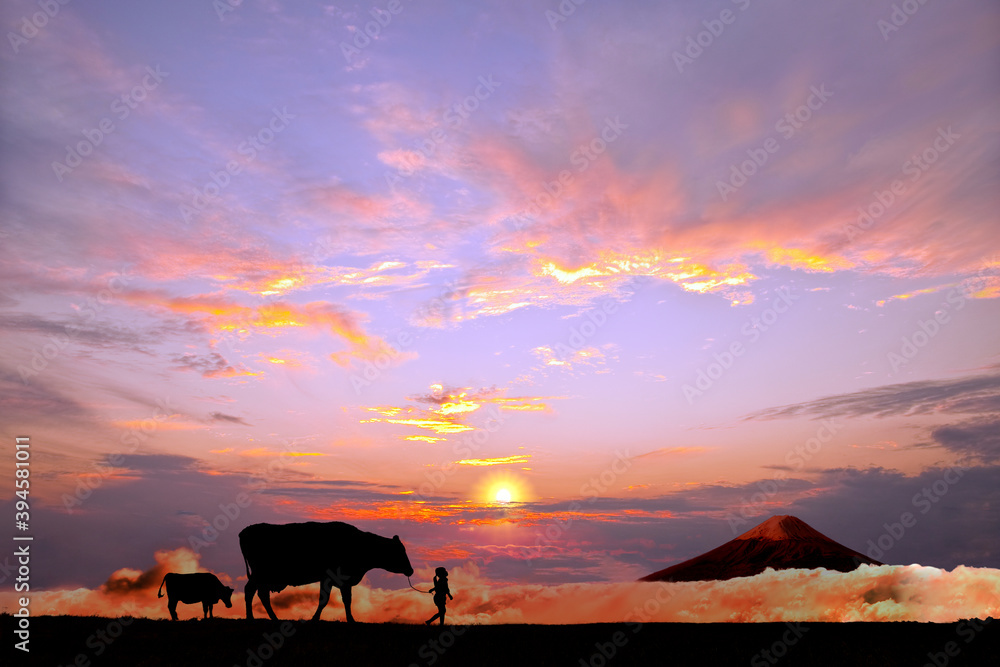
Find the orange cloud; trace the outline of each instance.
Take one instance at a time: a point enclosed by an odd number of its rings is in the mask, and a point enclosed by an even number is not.
[[[1000,297],[1000,260],[993,258],[984,261],[975,275],[964,279],[960,282],[944,284],[894,295],[876,302],[877,306],[881,307],[890,301],[911,299],[920,296],[950,290],[949,299],[956,297],[963,299],[988,299]]]
[[[154,557],[158,564],[149,570],[143,571],[127,568],[116,570],[101,587],[100,592],[110,595],[128,595],[155,590],[160,584],[164,575],[169,572],[192,573],[203,571],[198,566],[199,555],[184,546],[172,551],[163,550],[155,552]]]
[[[265,447],[251,449],[242,451],[239,455],[246,457],[263,457],[286,456],[294,457],[317,456],[327,456],[323,453],[307,452],[283,451],[275,451]]]
[[[487,466],[506,465],[527,463],[532,457],[532,455],[512,455],[514,456],[478,459],[465,459],[455,462],[459,465],[476,466]]]
[[[289,368],[295,368],[302,367],[303,363],[291,356],[296,353],[290,353],[286,351],[280,357],[262,353],[258,356],[265,362],[275,365],[283,366]]]
[[[244,377],[259,377],[263,375],[262,373],[253,371],[240,363],[237,367],[230,366],[223,369],[211,370],[204,372],[202,376],[209,378],[221,378]]]
[[[558,352],[549,346],[540,346],[532,349],[532,353],[539,358],[544,366],[559,368],[564,370],[571,371],[576,367],[581,365],[599,368],[598,374],[610,372],[610,368],[606,368],[606,356],[600,347],[586,347],[578,349],[571,349],[567,348]],[[601,347],[609,350],[614,348],[614,344],[607,344]]]
[[[765,254],[770,265],[787,267],[812,272],[823,272],[830,273],[840,270],[852,269],[856,265],[845,258],[831,255],[825,256],[815,254],[800,248],[792,248],[774,247],[767,250]]]
[[[435,419],[421,419],[417,418],[409,419],[395,419],[389,418],[381,419],[373,418],[375,419],[363,420],[359,423],[385,423],[408,426],[412,426],[418,428],[427,429],[439,434],[445,434],[460,433],[466,431],[474,430],[473,427],[460,424],[451,421]]]
[[[334,267],[301,264],[279,267],[265,275],[237,281],[231,281],[228,287],[264,296],[282,295],[292,291],[322,286],[352,286],[366,288],[412,286],[426,279],[432,269],[449,268],[449,265],[430,262],[419,262],[415,271],[408,272],[400,272],[411,265],[400,261],[381,261],[364,268],[338,266]]]
[[[124,296],[133,303],[169,309],[174,312],[199,316],[202,322],[214,333],[227,333],[244,334],[254,331],[274,332],[287,329],[304,328],[327,331],[347,343],[348,349],[330,355],[332,361],[346,367],[352,359],[372,361],[385,358],[397,362],[414,357],[414,352],[400,353],[379,337],[366,334],[360,324],[358,315],[327,302],[313,302],[302,305],[285,302],[275,302],[257,306],[244,306],[225,298],[216,296],[166,297],[159,293],[135,291]],[[234,371],[234,373],[252,375],[255,373]]]
[[[504,272],[493,275],[484,269],[463,279],[464,288],[453,294],[451,307],[445,315],[454,322],[482,317],[499,315],[530,306],[572,305],[587,306],[598,298],[623,298],[629,293],[638,277],[672,282],[688,292],[721,294],[735,305],[752,303],[754,297],[747,287],[758,278],[745,264],[731,261],[712,266],[683,257],[668,255],[656,250],[632,250],[625,252],[600,250],[596,261],[580,266],[566,266],[554,257],[539,255],[533,246],[523,251],[531,260],[520,272]],[[430,326],[440,326],[438,318],[418,323]]]
[[[636,456],[636,458],[663,456],[677,455],[696,454],[703,453],[711,450],[711,448],[703,447],[684,447],[671,447],[658,449]]]
[[[379,423],[407,426],[433,431],[437,435],[446,435],[475,430],[473,426],[464,423],[465,418],[486,405],[494,405],[498,410],[519,411],[549,411],[549,406],[544,401],[556,399],[561,397],[506,397],[506,390],[493,388],[474,391],[470,388],[447,388],[440,384],[430,385],[431,394],[407,397],[411,402],[431,406],[425,408],[414,405],[400,406],[369,406],[362,409],[382,416],[359,420],[362,424]],[[442,438],[423,436],[410,436],[405,439],[433,442]]]
[[[899,294],[891,296],[886,299],[877,301],[876,305],[880,307],[891,301],[898,300],[907,300],[921,295],[934,293],[949,288],[955,287],[955,284],[952,284],[916,290],[911,292]]]
[[[452,155],[434,155],[431,167],[446,174],[463,167],[463,175],[493,190],[495,204],[486,216],[494,232],[483,265],[463,278],[463,288],[444,319],[454,322],[502,314],[533,306],[588,305],[600,297],[621,298],[632,276],[672,282],[686,291],[724,296],[735,306],[752,303],[754,283],[777,267],[822,274],[853,272],[908,277],[914,275],[968,275],[974,271],[978,253],[998,246],[978,214],[968,221],[969,234],[954,236],[931,233],[933,220],[969,217],[953,212],[954,175],[921,185],[921,204],[882,219],[859,238],[848,237],[847,228],[871,197],[870,180],[860,175],[830,183],[823,191],[777,198],[750,207],[746,202],[703,200],[676,165],[664,162],[657,171],[624,170],[612,157],[600,158],[582,172],[571,169],[557,196],[548,194],[542,184],[552,183],[559,169],[518,144],[482,132],[463,142],[461,163]],[[569,145],[590,139],[596,126],[580,119],[566,119]],[[1000,278],[973,292],[976,298],[1000,297]],[[910,133],[899,155],[912,147]],[[740,112],[737,117],[745,122],[754,114]]]

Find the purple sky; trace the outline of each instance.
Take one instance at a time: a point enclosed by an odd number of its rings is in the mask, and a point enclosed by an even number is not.
[[[412,2],[336,5],[268,0],[172,2],[71,2],[42,22],[36,2],[11,0],[0,11],[8,42],[0,50],[0,180],[0,401],[4,479],[13,479],[13,437],[32,436],[32,520],[50,547],[39,558],[37,584],[51,589],[99,586],[118,568],[149,568],[155,552],[193,546],[224,508],[248,492],[251,503],[200,552],[202,567],[240,577],[238,529],[255,521],[344,520],[383,535],[400,534],[419,566],[475,564],[487,582],[628,581],[717,546],[772,514],[792,514],[858,551],[909,510],[919,521],[882,559],[889,563],[997,567],[1000,550],[1000,230],[998,224],[1000,9],[986,2],[927,2],[894,31],[892,2],[585,2],[563,17],[558,2]]]

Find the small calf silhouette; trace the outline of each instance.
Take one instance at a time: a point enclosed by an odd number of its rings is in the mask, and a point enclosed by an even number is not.
[[[162,588],[166,584],[168,603],[168,607],[172,620],[178,620],[176,609],[178,602],[191,604],[201,602],[203,607],[204,618],[213,617],[213,610],[214,604],[221,601],[227,608],[231,608],[231,596],[235,589],[223,585],[216,575],[209,573],[199,573],[189,574],[167,573],[163,579],[158,594],[158,599],[163,597]]]

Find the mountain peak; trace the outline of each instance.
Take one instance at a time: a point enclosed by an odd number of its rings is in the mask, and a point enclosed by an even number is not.
[[[849,572],[861,564],[882,565],[878,561],[835,542],[796,517],[787,515],[779,515],[771,517],[745,533],[710,551],[642,578],[643,581],[684,581],[723,580],[756,575],[768,568],[777,570],[793,568],[808,569],[823,568],[834,571]]]
[[[798,518],[790,515],[777,515],[769,518],[748,531],[734,539],[741,540],[759,539],[776,541],[785,540],[809,540],[820,539],[825,540],[829,539]]]

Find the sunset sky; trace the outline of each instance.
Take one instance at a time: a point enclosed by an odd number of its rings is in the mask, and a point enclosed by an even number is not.
[[[413,1],[335,4],[285,0],[73,1],[48,18],[34,1],[11,0],[0,9],[6,41],[0,49],[0,418],[4,518],[13,516],[13,438],[31,436],[33,589],[107,592],[113,572],[145,591],[141,573],[167,563],[214,571],[241,591],[246,577],[236,535],[248,523],[341,520],[404,541],[419,577],[444,564],[483,586],[631,581],[719,545],[773,514],[793,514],[847,547],[866,552],[907,511],[917,522],[878,559],[894,565],[1000,568],[1000,6],[983,1],[930,2],[894,15],[894,2],[688,1]],[[373,571],[372,586],[402,589],[403,577]]]

